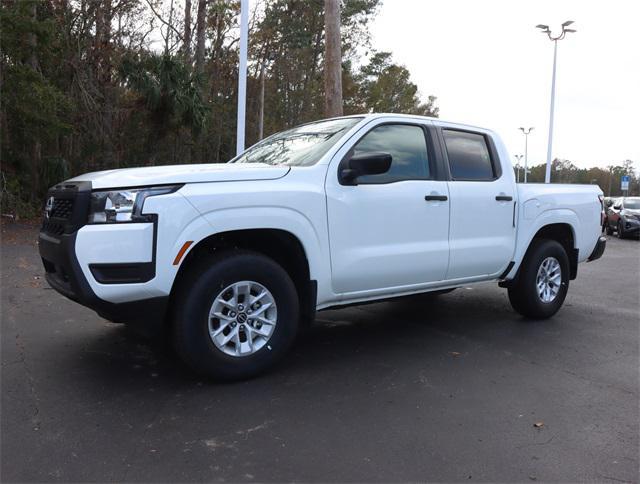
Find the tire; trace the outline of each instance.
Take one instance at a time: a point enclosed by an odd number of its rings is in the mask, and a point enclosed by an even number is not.
[[[609,236],[613,235],[614,231],[614,229],[610,226],[608,222],[606,222],[606,226],[605,231],[606,229],[606,235],[610,235]]]
[[[569,284],[569,259],[563,246],[555,240],[541,239],[533,242],[526,254],[517,278],[513,285],[508,290],[508,294],[511,305],[518,312],[529,319],[545,319],[554,315],[560,308],[565,300]],[[549,287],[555,287],[557,291],[551,300],[545,302],[539,293],[537,286],[538,273],[543,263],[554,264],[553,260],[558,263],[560,272],[560,278],[549,283]]]
[[[624,231],[624,227],[620,219],[617,224],[617,237],[620,239],[625,239],[626,237],[626,235]]]
[[[253,377],[267,370],[285,355],[294,342],[299,326],[299,308],[298,295],[294,284],[287,272],[273,260],[258,253],[242,250],[232,250],[198,260],[197,267],[193,267],[181,283],[174,306],[173,325],[175,344],[178,355],[193,369],[197,372],[218,380],[238,380]],[[263,319],[272,317],[275,324],[270,326],[248,318],[252,308],[258,313],[254,306],[242,310],[243,320],[237,304],[234,312],[227,307],[228,303],[219,304],[220,298],[227,298],[236,283],[239,296],[228,301],[247,301],[246,296],[239,294],[246,291],[247,286],[251,287],[251,301],[255,300],[258,292],[267,296],[262,301],[275,303],[267,310],[262,306]],[[227,312],[224,319],[210,318],[210,311],[221,308],[216,314]],[[256,330],[270,332],[268,337],[259,336],[249,325],[260,325]],[[221,340],[236,334],[226,345],[220,346]],[[209,331],[218,332],[217,336],[211,336]],[[248,285],[247,281],[255,285]]]

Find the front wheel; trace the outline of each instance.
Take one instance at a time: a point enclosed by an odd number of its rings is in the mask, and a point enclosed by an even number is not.
[[[525,317],[535,319],[544,319],[553,316],[561,307],[565,299],[569,284],[569,261],[564,247],[555,240],[536,240],[527,253],[521,267],[516,281],[508,290],[509,299],[513,308]]]
[[[199,266],[192,268],[181,284],[174,306],[174,325],[175,343],[178,354],[196,371],[217,379],[232,380],[249,378],[263,372],[277,362],[291,346],[297,333],[299,324],[299,311],[298,296],[293,282],[286,271],[273,260],[258,253],[247,251],[229,251],[197,261]]]
[[[627,236],[626,235],[624,231],[624,226],[621,220],[619,220],[617,224],[617,236],[619,239],[623,239]]]

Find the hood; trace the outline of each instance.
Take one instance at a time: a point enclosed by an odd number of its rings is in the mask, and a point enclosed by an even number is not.
[[[626,207],[623,211],[625,215],[629,215],[640,216],[640,209],[628,209]]]
[[[92,182],[92,189],[102,189],[126,187],[148,186],[178,183],[215,182],[261,180],[269,180],[284,177],[291,168],[287,166],[275,166],[257,163],[239,164],[220,163],[218,164],[206,164],[172,165],[108,170],[84,174],[71,179],[70,182],[87,181]]]

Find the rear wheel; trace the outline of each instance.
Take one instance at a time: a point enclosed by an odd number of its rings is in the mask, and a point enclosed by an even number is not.
[[[279,360],[291,346],[298,331],[299,321],[298,297],[294,284],[286,271],[273,260],[258,253],[247,251],[229,251],[203,260],[190,272],[182,283],[175,303],[174,320],[175,343],[178,354],[196,371],[215,378],[228,380],[249,378],[266,370]]]
[[[565,300],[569,283],[569,261],[564,247],[556,241],[543,239],[534,241],[527,253],[521,267],[516,281],[508,290],[509,299],[513,308],[523,316],[534,319],[544,319],[553,316],[560,308]]]

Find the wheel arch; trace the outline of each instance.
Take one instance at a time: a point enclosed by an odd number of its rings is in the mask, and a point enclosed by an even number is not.
[[[517,279],[521,266],[533,244],[535,240],[545,239],[554,240],[560,243],[564,248],[568,256],[570,267],[570,280],[577,278],[577,271],[579,260],[579,251],[575,223],[577,223],[577,217],[574,212],[569,212],[568,216],[562,220],[558,220],[557,217],[551,217],[549,213],[535,224],[530,231],[525,243],[519,245],[516,251],[515,260],[516,262],[508,273],[504,278],[504,282],[500,285],[509,285],[509,282]]]
[[[576,246],[576,239],[574,227],[569,223],[561,222],[546,225],[540,228],[534,235],[530,241],[527,252],[535,240],[544,239],[554,240],[560,243],[564,248],[569,260],[570,268],[570,280],[576,279],[577,273],[579,250]]]
[[[289,231],[279,228],[247,228],[213,233],[204,237],[192,246],[181,261],[171,291],[171,301],[184,277],[191,267],[198,264],[206,256],[223,251],[229,251],[237,249],[250,250],[267,256],[283,267],[295,284],[299,297],[302,321],[311,321],[315,313],[317,294],[317,282],[312,278],[310,264],[305,247],[299,237]]]

